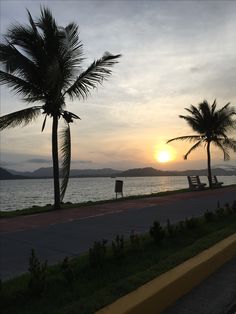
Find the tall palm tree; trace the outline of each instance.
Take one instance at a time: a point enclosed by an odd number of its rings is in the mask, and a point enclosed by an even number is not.
[[[65,100],[67,96],[72,100],[77,97],[80,99],[86,99],[91,90],[110,76],[111,72],[110,68],[116,63],[120,55],[113,55],[107,52],[99,59],[94,61],[85,71],[82,68],[83,55],[82,44],[79,39],[78,32],[78,27],[75,23],[71,23],[64,27],[58,26],[49,9],[42,7],[40,17],[35,21],[28,10],[28,14],[29,26],[19,25],[21,24],[11,26],[4,37],[3,41],[0,45],[0,60],[1,64],[0,77],[0,83],[8,85],[13,91],[22,95],[22,100],[31,103],[42,103],[42,105],[38,105],[12,113],[0,117],[0,130],[21,125],[25,126],[34,120],[41,114],[45,115],[44,121],[42,127],[43,132],[48,117],[52,117],[52,150],[54,185],[54,208],[60,208],[60,204],[64,196],[68,181],[70,171],[71,149],[70,126],[74,119],[79,119],[79,117],[73,113],[65,110]],[[65,123],[65,127],[62,133],[61,145],[60,150],[62,157],[62,182],[60,188],[59,175],[58,140],[58,124],[60,117]]]
[[[169,143],[177,140],[184,141],[196,142],[188,151],[184,156],[184,159],[187,159],[188,155],[194,150],[202,145],[206,146],[207,154],[207,161],[208,173],[209,187],[212,188],[211,156],[210,149],[211,144],[213,144],[217,147],[223,152],[224,160],[229,160],[230,158],[229,151],[232,150],[236,153],[236,140],[227,136],[227,133],[231,131],[236,128],[236,122],[233,118],[236,114],[235,108],[231,107],[229,103],[223,107],[217,110],[216,107],[217,105],[215,100],[211,106],[206,100],[205,100],[196,107],[191,105],[190,109],[186,108],[184,109],[190,114],[186,116],[180,115],[179,117],[185,120],[188,124],[198,135],[193,135],[183,136],[171,139],[166,142]]]

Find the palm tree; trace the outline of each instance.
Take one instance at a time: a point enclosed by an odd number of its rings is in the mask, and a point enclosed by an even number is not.
[[[48,117],[52,117],[52,150],[54,185],[54,209],[59,208],[64,196],[69,178],[71,155],[70,123],[75,119],[79,119],[79,117],[73,113],[65,110],[65,102],[66,96],[73,100],[75,98],[86,99],[90,92],[90,90],[95,88],[110,76],[111,72],[110,68],[116,63],[120,55],[113,55],[107,52],[99,59],[94,61],[86,70],[82,70],[83,52],[83,47],[78,35],[78,27],[75,23],[71,23],[64,27],[58,26],[49,9],[42,7],[40,17],[36,20],[33,19],[29,11],[28,12],[29,26],[19,25],[11,26],[4,37],[4,41],[0,45],[0,59],[1,63],[0,78],[0,83],[8,85],[13,91],[22,95],[22,100],[31,103],[42,103],[42,105],[37,105],[0,117],[0,130],[21,125],[24,126],[35,120],[41,114],[45,115],[44,121],[42,127],[43,132]],[[62,157],[62,167],[61,174],[63,179],[60,187],[59,177],[58,138],[58,124],[60,117],[65,123],[65,127],[62,133],[61,145],[60,150]]]
[[[166,142],[169,143],[177,140],[184,141],[196,142],[188,151],[184,156],[184,159],[187,159],[188,155],[194,150],[202,145],[206,146],[207,154],[207,161],[208,173],[209,187],[212,188],[211,158],[210,147],[212,143],[217,147],[223,152],[224,160],[229,160],[230,158],[229,151],[232,150],[236,153],[236,143],[235,139],[227,137],[227,133],[236,128],[236,120],[232,119],[236,112],[233,107],[230,107],[230,102],[223,107],[217,110],[216,107],[217,105],[215,100],[211,106],[210,106],[208,102],[205,100],[196,107],[191,105],[190,109],[186,108],[184,109],[190,114],[186,116],[180,115],[179,117],[185,120],[188,124],[198,135],[193,135],[183,136],[171,139]]]

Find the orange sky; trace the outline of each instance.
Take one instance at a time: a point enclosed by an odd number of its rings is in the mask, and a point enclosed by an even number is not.
[[[178,115],[185,114],[184,108],[191,104],[196,105],[205,99],[212,103],[216,97],[218,105],[222,106],[229,102],[236,105],[236,91],[235,87],[236,75],[236,42],[235,38],[236,20],[236,2],[232,1],[155,1],[96,1],[44,1],[44,4],[49,6],[60,25],[65,25],[74,20],[80,27],[80,37],[84,45],[85,59],[84,67],[88,66],[95,58],[100,58],[105,51],[122,54],[120,61],[114,68],[112,77],[96,90],[91,92],[91,97],[86,101],[67,102],[68,109],[80,116],[81,120],[72,125],[72,168],[97,168],[110,167],[118,169],[152,166],[159,169],[186,169],[206,167],[206,154],[203,148],[195,151],[190,155],[188,162],[182,159],[190,144],[181,142],[165,145],[168,139],[179,136],[193,134],[190,128]],[[7,168],[21,170],[31,170],[41,167],[51,166],[51,121],[48,120],[45,131],[41,134],[42,117],[33,125],[22,128],[7,130],[1,133],[1,165]],[[25,8],[29,9],[34,17],[40,15],[39,1],[1,1],[1,31],[4,33],[9,24],[16,20],[26,24],[27,16]],[[5,87],[1,87],[1,109],[2,115],[28,106],[23,103]],[[158,150],[171,151],[172,160],[167,163],[158,163],[154,157]],[[212,149],[213,163],[222,164],[223,157],[218,150]],[[236,165],[236,154],[232,154],[231,164]]]

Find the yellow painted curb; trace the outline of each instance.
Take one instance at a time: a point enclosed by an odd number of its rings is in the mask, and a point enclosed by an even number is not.
[[[110,305],[96,312],[95,314],[141,314],[145,313],[152,314],[156,314],[160,313],[193,288],[215,271],[226,262],[236,255],[236,234],[233,235],[219,242],[215,245],[167,272],[114,302]]]

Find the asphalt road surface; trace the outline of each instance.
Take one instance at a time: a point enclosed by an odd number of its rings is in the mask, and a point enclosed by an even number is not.
[[[0,276],[2,280],[8,279],[24,272],[28,271],[28,261],[31,249],[35,249],[37,256],[43,260],[47,259],[50,265],[60,261],[66,256],[76,256],[88,250],[92,245],[94,241],[104,239],[111,240],[118,234],[129,235],[131,230],[140,233],[148,231],[154,220],[158,220],[164,225],[168,218],[173,223],[189,217],[201,215],[207,210],[215,210],[217,206],[218,200],[223,206],[226,202],[231,203],[236,199],[236,187],[230,187],[211,191],[185,193],[174,195],[136,200],[111,203],[91,207],[89,217],[78,216],[78,212],[83,211],[83,208],[67,210],[62,210],[60,222],[54,218],[57,214],[49,213],[39,214],[26,217],[20,217],[4,219],[0,219]],[[93,207],[99,209],[99,212],[93,211]],[[103,206],[106,210],[102,211]],[[89,210],[85,208],[84,211]]]

